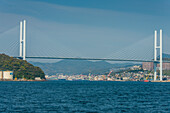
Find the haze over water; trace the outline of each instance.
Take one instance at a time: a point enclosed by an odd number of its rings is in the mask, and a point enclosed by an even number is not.
[[[46,112],[102,112],[111,112],[109,113],[118,112],[163,112],[167,113],[170,112],[170,83],[155,83],[133,82],[108,82],[100,81],[96,82],[82,81],[48,81],[44,82],[0,82],[0,112],[41,112],[39,113]]]

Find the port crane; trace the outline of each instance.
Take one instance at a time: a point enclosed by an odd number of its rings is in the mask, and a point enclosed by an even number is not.
[[[113,71],[112,69],[106,77],[106,79],[107,81],[109,77],[110,79],[110,75]]]

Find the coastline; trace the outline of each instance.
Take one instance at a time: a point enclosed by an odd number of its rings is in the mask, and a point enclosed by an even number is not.
[[[48,81],[44,79],[42,80],[0,80],[1,81]]]
[[[32,82],[37,81],[52,81],[50,80],[43,79],[41,80],[25,80],[21,79],[23,80],[0,80],[0,82],[3,81],[34,81]],[[155,81],[147,81],[150,82],[170,82],[170,80],[162,81],[159,80]],[[126,82],[128,81],[124,81],[118,80],[120,81],[117,80],[115,81],[122,82]],[[60,81],[58,80],[51,80],[54,81]],[[132,82],[138,82],[136,81],[129,81]],[[70,80],[64,80],[67,81],[72,81]],[[137,81],[140,82],[145,82],[143,81]],[[101,81],[103,80],[98,80]],[[82,81],[84,81],[83,79]],[[73,81],[74,81],[74,80],[73,79]],[[106,80],[106,82],[107,82],[107,81]],[[110,82],[110,81],[109,80],[109,82]]]

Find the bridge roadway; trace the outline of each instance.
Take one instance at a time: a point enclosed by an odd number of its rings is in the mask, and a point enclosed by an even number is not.
[[[85,58],[71,57],[52,57],[42,56],[44,57],[40,56],[26,56],[26,58],[31,59],[61,59],[76,60],[93,60],[108,61],[122,61],[137,62],[156,62],[153,60],[138,60],[124,59],[117,59],[103,58]],[[22,57],[13,57],[16,58],[22,59]],[[159,63],[159,61],[158,61],[155,63]],[[168,61],[167,61],[165,62],[170,62]]]

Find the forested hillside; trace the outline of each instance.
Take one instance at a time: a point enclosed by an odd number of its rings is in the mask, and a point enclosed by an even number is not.
[[[0,54],[0,70],[10,70],[14,71],[14,77],[20,78],[33,79],[36,77],[38,77],[45,78],[45,74],[44,73],[41,69],[42,68],[36,67],[26,61],[18,59],[11,57],[8,56],[4,54]]]

